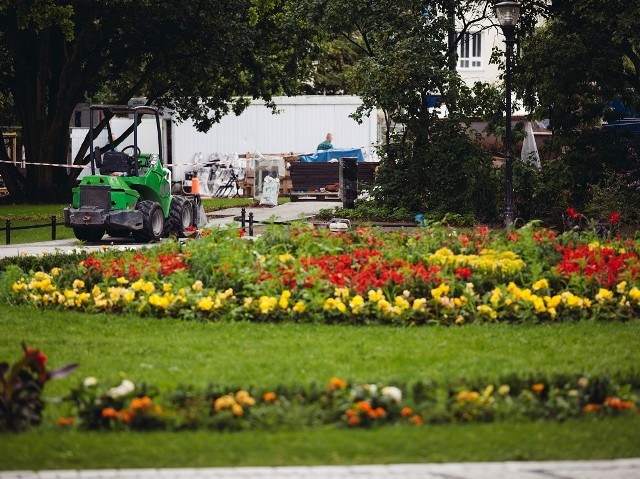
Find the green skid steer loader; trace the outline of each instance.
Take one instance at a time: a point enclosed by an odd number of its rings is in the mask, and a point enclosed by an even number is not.
[[[126,237],[130,235],[138,242],[152,242],[169,235],[184,236],[189,227],[198,225],[197,217],[200,213],[199,197],[171,195],[171,172],[163,166],[160,118],[157,108],[146,106],[135,106],[95,105],[90,107],[90,146],[91,174],[82,178],[78,186],[73,189],[73,206],[64,209],[64,225],[72,228],[77,239],[92,242],[101,240],[105,233],[113,237]],[[133,120],[134,142],[117,152],[113,144],[110,122],[106,124],[110,142],[102,153],[94,144],[93,131],[93,120],[96,115],[109,117],[126,115]],[[158,141],[158,153],[143,153],[138,146],[138,127],[144,114],[155,117]]]

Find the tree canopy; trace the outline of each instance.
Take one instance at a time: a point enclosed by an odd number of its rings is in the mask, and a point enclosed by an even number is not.
[[[286,0],[184,0],[180,2],[153,0],[69,0],[58,2],[39,0],[24,2],[0,0],[0,94],[13,99],[28,163],[66,164],[69,145],[69,122],[75,106],[83,101],[102,101],[123,104],[135,96],[147,97],[147,103],[175,109],[179,118],[192,118],[200,129],[207,130],[227,112],[240,112],[247,104],[243,97],[270,99],[273,94],[289,94],[296,91],[307,70],[312,36],[295,16]],[[0,162],[0,171],[14,201],[58,201],[67,200],[73,176],[67,175],[65,168],[49,168],[29,164],[25,178],[10,164]]]
[[[525,102],[525,106],[539,118],[548,118],[556,132],[569,131],[577,126],[586,126],[596,124],[604,117],[612,118],[611,104],[615,101],[620,101],[628,108],[640,111],[640,21],[638,17],[640,10],[640,0],[554,0],[546,23],[522,41],[521,55],[514,76],[514,83]]]

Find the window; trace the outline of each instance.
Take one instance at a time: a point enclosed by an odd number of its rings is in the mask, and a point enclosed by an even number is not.
[[[478,32],[474,33],[466,33],[462,35],[458,51],[458,68],[463,69],[481,69],[483,65],[482,62],[482,32]]]

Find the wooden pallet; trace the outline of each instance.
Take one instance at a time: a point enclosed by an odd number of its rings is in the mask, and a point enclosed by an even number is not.
[[[299,201],[342,201],[338,192],[331,192],[309,191],[303,192],[290,192],[289,196],[292,202]]]
[[[290,165],[289,172],[291,177],[292,189],[290,196],[292,201],[297,201],[303,199],[321,201],[340,201],[340,197],[338,193],[330,192],[322,192],[321,189],[325,188],[329,185],[336,185],[339,181],[339,163],[320,163],[292,161]],[[358,179],[358,184],[372,184],[373,182],[375,169],[379,163],[364,162],[357,163]]]

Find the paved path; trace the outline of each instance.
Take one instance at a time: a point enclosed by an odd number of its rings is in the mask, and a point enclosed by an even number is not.
[[[144,469],[31,471],[0,472],[0,479],[183,479],[640,479],[640,459],[621,459],[609,461],[565,461],[531,462],[475,463],[375,465],[349,466],[275,467],[189,468],[181,469]]]

